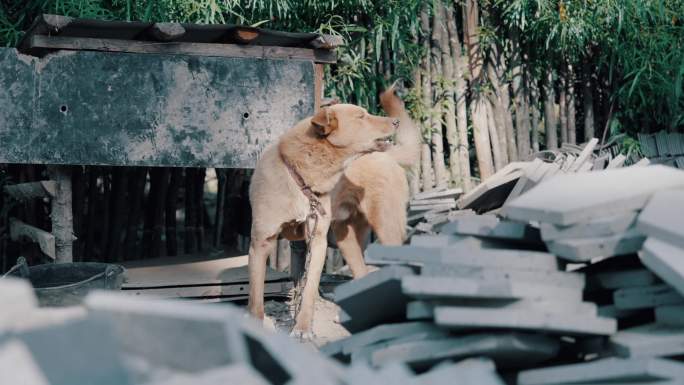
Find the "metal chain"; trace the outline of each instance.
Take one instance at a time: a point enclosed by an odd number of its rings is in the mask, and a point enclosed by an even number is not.
[[[295,315],[299,314],[302,304],[304,287],[307,281],[307,275],[310,263],[312,251],[312,243],[318,224],[318,218],[317,209],[320,202],[310,201],[310,212],[305,221],[306,239],[307,246],[306,249],[304,269],[301,278],[297,284],[294,293]],[[313,219],[313,227],[309,227],[309,219]]]

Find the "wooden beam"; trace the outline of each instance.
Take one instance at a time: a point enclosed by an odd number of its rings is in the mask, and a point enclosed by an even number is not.
[[[77,50],[85,50],[111,52],[122,52],[156,54],[177,54],[207,56],[232,57],[264,59],[279,59],[311,61],[319,63],[336,63],[336,53],[327,50],[268,46],[202,43],[166,42],[135,41],[114,39],[84,38],[36,35],[31,37],[28,49]]]
[[[343,38],[341,36],[322,34],[310,43],[314,48],[330,50],[346,44]]]
[[[246,295],[249,291],[249,282],[243,282],[239,283],[233,283],[218,285],[190,286],[164,287],[132,288],[122,287],[122,292],[126,294],[139,295],[148,295],[161,298],[193,298],[216,297],[228,297]],[[286,295],[292,289],[293,285],[291,281],[285,281],[281,282],[264,282],[264,294],[282,294]]]
[[[243,27],[237,27],[233,30],[231,32],[232,37],[240,43],[247,44],[253,41],[258,38],[260,34],[257,28],[250,27],[246,27],[242,26]]]
[[[56,255],[55,239],[54,235],[50,233],[25,223],[15,218],[10,218],[10,237],[14,242],[23,239],[28,239],[38,244],[42,252],[50,258],[55,259]]]
[[[166,42],[176,40],[184,35],[186,32],[185,28],[179,23],[155,23],[152,27],[150,32],[152,36],[156,39],[160,41]]]
[[[5,186],[4,191],[15,199],[22,201],[38,198],[51,198],[55,196],[57,188],[56,182],[52,181],[41,181],[37,182],[31,182]]]

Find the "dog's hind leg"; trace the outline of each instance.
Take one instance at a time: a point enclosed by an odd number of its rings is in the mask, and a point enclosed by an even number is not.
[[[332,223],[333,231],[339,249],[345,261],[349,267],[355,280],[364,276],[369,272],[364,261],[363,252],[365,242],[369,235],[370,227],[364,218],[353,218],[346,221]]]
[[[275,249],[276,245],[277,235],[267,238],[263,238],[253,235],[251,239],[248,262],[249,280],[249,294],[248,307],[250,314],[256,318],[260,319],[264,319],[264,290],[267,258]]]

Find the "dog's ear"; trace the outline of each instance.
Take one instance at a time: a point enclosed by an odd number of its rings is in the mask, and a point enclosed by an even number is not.
[[[336,127],[337,123],[335,113],[332,109],[327,107],[323,107],[312,117],[311,122],[312,126],[317,134],[320,136],[326,136],[332,132]]]

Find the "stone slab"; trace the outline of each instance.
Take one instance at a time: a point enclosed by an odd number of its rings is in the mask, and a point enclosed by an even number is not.
[[[97,292],[86,296],[85,304],[92,316],[109,325],[123,351],[143,357],[153,364],[191,372],[200,371],[248,360],[247,348],[239,328],[244,315],[231,306],[205,306],[201,304],[177,301],[168,301],[139,298],[104,292]]]
[[[117,385],[133,385],[132,373],[122,362],[123,354],[118,345],[118,338],[112,331],[109,325],[96,319],[89,318],[19,333],[15,335],[30,351],[35,362],[51,385],[88,384]]]
[[[650,286],[620,289],[615,291],[613,297],[615,306],[619,309],[639,309],[652,308],[663,305],[684,304],[684,297],[669,286],[664,284]]]
[[[587,173],[569,174],[555,177],[537,186],[504,206],[501,214],[515,220],[524,221],[538,221],[561,225],[570,225],[590,220],[594,218],[620,214],[642,208],[654,192],[674,188],[684,188],[684,171],[664,166],[657,165],[648,167],[607,170]]]
[[[484,358],[471,358],[455,363],[445,363],[437,366],[428,372],[415,378],[415,384],[428,385],[439,385],[452,384],[456,378],[459,384],[472,385],[505,385],[496,372],[496,368],[494,364],[491,360]]]
[[[0,344],[0,383],[4,384],[39,385],[50,385],[50,384],[40,368],[33,358],[29,349],[23,342],[13,339],[11,339]]]
[[[619,358],[605,358],[596,361],[521,371],[518,376],[518,385],[572,384],[629,382],[642,381],[646,382],[672,379],[676,378],[684,380],[684,363],[671,360],[655,358],[633,358],[629,359]]]
[[[401,277],[415,274],[410,267],[397,265],[388,266],[367,275],[362,278],[348,282],[339,286],[335,290],[335,300],[339,307],[351,318],[341,324],[351,332],[357,332],[382,323],[399,322],[405,318],[405,306],[409,299],[401,293]]]
[[[451,247],[384,246],[371,243],[367,249],[365,255],[367,264],[401,264],[424,265],[430,263],[503,268],[513,268],[533,270],[558,271],[559,263],[555,256],[548,253],[532,251],[510,250],[477,249],[468,244]]]
[[[490,238],[500,239],[530,243],[540,243],[541,241],[539,230],[527,224],[505,220],[501,221],[494,215],[481,215],[456,219],[444,225],[441,229],[441,234],[469,235]]]
[[[684,305],[667,305],[663,306],[659,306],[655,308],[655,314],[656,322],[660,324],[665,325],[674,326],[684,328]]]
[[[578,314],[571,316],[565,314],[546,311],[531,311],[500,309],[491,309],[445,306],[446,307],[437,306],[434,312],[435,323],[447,328],[457,330],[470,330],[486,328],[498,328],[543,331],[556,334],[589,335],[610,335],[617,331],[617,324],[614,319]]]
[[[519,281],[506,278],[499,280],[481,280],[469,278],[440,277],[428,276],[407,276],[402,278],[401,287],[403,293],[411,298],[422,299],[436,299],[440,298],[447,299],[451,298],[474,299],[489,299],[510,300],[527,298],[528,299],[551,299],[566,302],[582,302],[582,290],[574,288],[565,288],[552,285],[545,285],[534,282]]]
[[[3,310],[0,314],[0,321],[4,315],[13,312],[18,312],[30,310],[37,308],[38,302],[33,289],[29,281],[16,278],[4,278],[0,280],[0,302],[0,306]]]
[[[620,309],[613,305],[603,305],[598,308],[598,315],[602,317],[614,318],[619,320],[636,316],[643,313],[643,309]]]
[[[549,270],[535,270],[489,267],[473,266],[449,264],[427,264],[421,267],[420,276],[448,277],[469,278],[487,281],[496,281],[508,279],[534,282],[539,284],[550,285],[565,288],[574,288],[580,290],[585,287],[585,278],[584,274],[576,272],[555,271]]]
[[[609,338],[616,354],[622,357],[664,357],[684,354],[684,329],[679,326],[672,326],[657,324],[650,324],[622,330]]]
[[[578,314],[596,316],[598,315],[598,309],[597,305],[591,302],[574,302],[558,301],[550,299],[492,300],[470,300],[466,299],[460,300],[424,300],[412,301],[407,304],[407,318],[411,320],[431,319],[434,318],[434,308],[441,306],[449,306],[494,309],[501,309],[538,312],[543,311],[561,314],[569,314],[573,315]]]
[[[472,209],[478,212],[486,212],[499,207],[504,203],[520,177],[524,175],[523,169],[527,166],[526,162],[512,162],[481,183],[472,190],[463,196],[456,202],[459,209]]]
[[[635,230],[630,230],[621,234],[605,237],[580,238],[576,239],[562,239],[549,242],[546,243],[549,251],[555,254],[559,257],[570,261],[579,262],[589,261],[595,258],[630,254],[640,250],[646,238],[645,236]]]
[[[374,366],[380,366],[392,362],[402,362],[414,367],[425,367],[444,360],[455,360],[478,356],[487,357],[493,360],[499,368],[519,368],[537,364],[555,356],[558,352],[560,345],[556,338],[542,335],[510,332],[488,332],[434,340],[413,341],[396,344],[375,350],[371,355],[371,361]]]
[[[566,239],[611,236],[625,232],[636,223],[638,213],[636,211],[628,213],[612,216],[605,218],[598,218],[591,221],[569,226],[559,226],[543,222],[540,226],[541,238],[545,241],[553,241],[562,239]]]
[[[596,273],[587,276],[587,285],[590,290],[605,289],[613,289],[611,290],[626,288],[644,286],[650,286],[658,284],[661,282],[655,274],[646,269],[640,268],[620,271]]]
[[[643,263],[652,271],[681,294],[684,295],[684,249],[650,236],[645,243],[642,250],[639,254]]]
[[[354,334],[348,337],[327,344],[321,347],[320,351],[325,354],[331,356],[340,354],[345,355],[349,355],[352,351],[362,347],[384,341],[400,338],[407,335],[429,331],[439,330],[438,327],[431,323],[421,322],[406,322],[403,323],[379,325],[370,329]]]
[[[659,191],[654,194],[643,209],[637,221],[637,229],[651,237],[653,237],[684,249],[684,190],[671,190],[669,191]]]
[[[144,385],[210,385],[229,384],[252,385],[270,385],[259,373],[255,371],[249,366],[245,364],[234,364],[228,366],[220,367],[192,374],[178,374],[162,380],[147,383]]]
[[[375,351],[386,348],[390,346],[400,345],[409,342],[419,341],[438,340],[450,337],[449,332],[443,329],[438,328],[433,330],[420,332],[385,341],[380,342],[358,348],[350,352],[351,363],[362,362],[372,364],[372,355]]]

